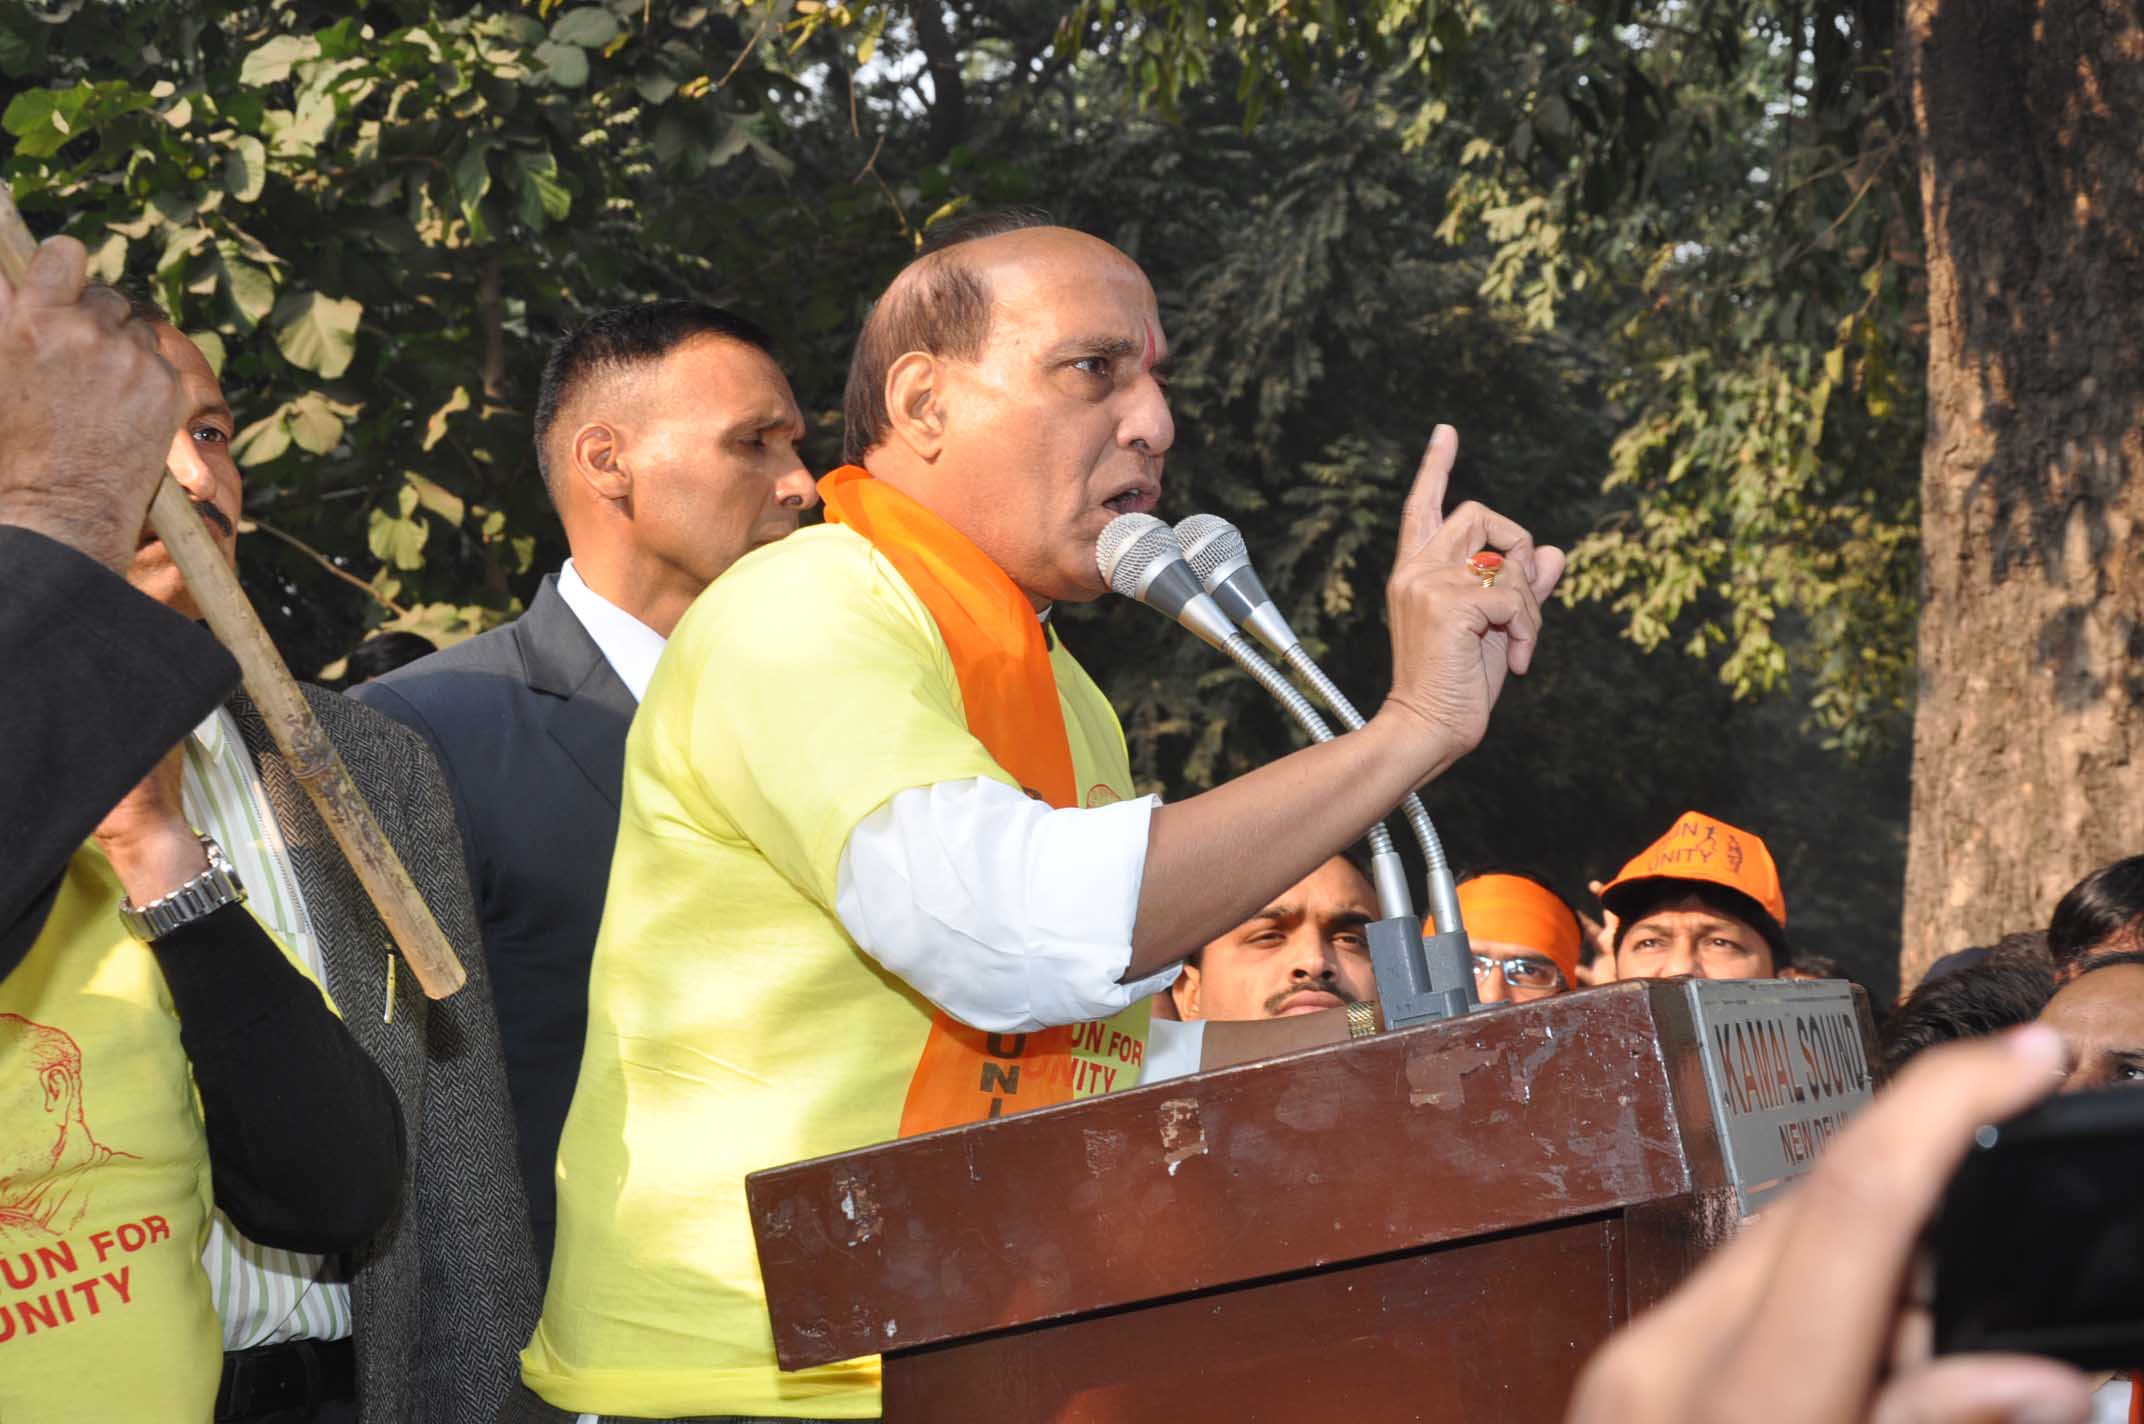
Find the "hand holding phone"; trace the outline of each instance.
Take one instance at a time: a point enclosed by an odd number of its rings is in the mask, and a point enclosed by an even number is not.
[[[2064,1359],[2087,1369],[2144,1368],[2144,1091],[2128,1086],[2081,1092],[2051,1099],[2004,1123],[1981,1128],[1947,1191],[1930,1235],[1935,1264],[1935,1340],[1938,1353],[2013,1351]]]
[[[1572,1424],[1666,1424],[1733,1417],[1783,1421],[2084,1420],[2091,1405],[2088,1381],[2069,1365],[2031,1356],[1976,1354],[1930,1359],[1926,1313],[1907,1309],[1905,1285],[1924,1227],[1981,1125],[2007,1118],[2053,1089],[2068,1057],[2060,1036],[2044,1025],[2029,1025],[1988,1039],[1945,1046],[1919,1056],[1851,1122],[1796,1191],[1722,1249],[1664,1302],[1614,1335],[1583,1372],[1568,1417]]]

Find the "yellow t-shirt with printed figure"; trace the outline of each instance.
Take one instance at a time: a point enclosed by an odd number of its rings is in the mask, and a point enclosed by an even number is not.
[[[559,1226],[545,1311],[522,1359],[524,1379],[544,1399],[566,1410],[651,1417],[720,1414],[861,1418],[881,1412],[876,1358],[791,1373],[778,1371],[743,1189],[748,1172],[895,1138],[909,1082],[931,1027],[931,1005],[854,945],[834,913],[839,857],[854,826],[904,788],[983,777],[1016,784],[966,729],[956,672],[931,614],[890,564],[845,525],[808,528],[741,561],[696,601],[671,638],[629,734],[620,825],[592,973],[587,1047],[558,1157]],[[1060,643],[1051,654],[1083,805],[1129,799],[1133,786],[1121,730],[1104,696]],[[1110,1022],[1143,1045],[1150,1005],[1142,1001]],[[1112,1087],[1136,1083],[1119,1065]]]

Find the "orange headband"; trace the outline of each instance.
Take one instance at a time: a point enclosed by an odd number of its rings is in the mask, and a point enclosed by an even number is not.
[[[1518,945],[1548,956],[1559,966],[1569,987],[1578,988],[1577,976],[1581,946],[1580,931],[1572,912],[1554,893],[1525,878],[1494,873],[1464,882],[1457,888],[1461,914],[1470,938]]]

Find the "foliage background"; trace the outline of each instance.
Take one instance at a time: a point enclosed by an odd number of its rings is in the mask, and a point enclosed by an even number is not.
[[[1764,834],[1783,865],[1798,944],[1840,958],[1882,994],[1895,984],[1916,563],[1921,325],[1913,192],[1886,52],[1893,17],[1882,0],[1390,0],[1331,6],[1262,0],[871,5],[614,3],[44,2],[0,11],[1,167],[34,225],[82,237],[105,275],[151,290],[221,363],[248,480],[243,577],[296,671],[315,674],[382,625],[453,638],[513,615],[566,553],[528,449],[535,380],[548,342],[593,309],[646,296],[689,295],[737,307],[774,328],[813,429],[814,468],[835,463],[848,338],[924,229],[969,205],[1033,201],[1127,249],[1152,274],[1176,351],[1178,435],[1164,515],[1214,509],[1243,525],[1267,579],[1335,676],[1368,702],[1387,677],[1380,593],[1400,496],[1433,420],[1462,428],[1458,497],[1485,498],[1580,554],[1543,658],[1501,705],[1488,743],[1427,797],[1459,861],[1538,866],[1576,899],[1692,805]],[[1119,705],[1140,777],[1174,795],[1215,783],[1294,744],[1259,692],[1147,611],[1112,601],[1076,612],[1068,635]]]

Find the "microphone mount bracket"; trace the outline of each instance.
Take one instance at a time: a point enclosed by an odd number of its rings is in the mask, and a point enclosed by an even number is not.
[[[1369,950],[1383,1018],[1390,1030],[1464,1015],[1479,1006],[1472,970],[1470,943],[1463,927],[1425,938],[1420,918],[1410,915],[1377,920],[1366,926]]]

